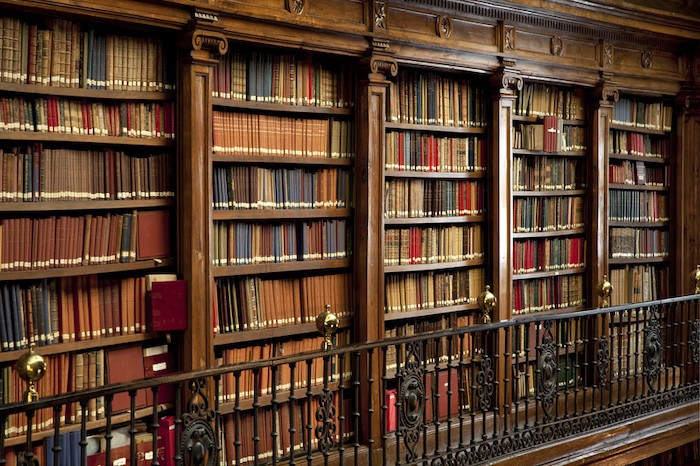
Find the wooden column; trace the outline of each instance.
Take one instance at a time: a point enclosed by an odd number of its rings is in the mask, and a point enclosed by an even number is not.
[[[182,352],[182,369],[194,370],[212,367],[214,363],[212,310],[210,239],[212,193],[211,189],[212,109],[212,74],[216,60],[211,57],[213,52],[224,54],[227,50],[227,40],[220,32],[213,30],[210,25],[196,22],[181,38],[180,53],[178,60],[179,72],[177,85],[178,101],[178,192],[178,271],[188,284],[188,311],[189,325],[184,337]]]
[[[384,336],[384,279],[383,260],[384,234],[383,230],[385,122],[388,84],[386,74],[396,75],[398,68],[396,61],[389,55],[373,54],[364,62],[366,75],[362,76],[358,85],[357,106],[357,139],[355,177],[356,182],[355,259],[354,277],[356,306],[356,341],[361,342],[381,340]],[[373,379],[374,387],[370,392],[366,390],[361,402],[361,413],[367,413],[370,405],[375,413],[372,417],[363,417],[363,434],[368,436],[371,421],[371,438],[375,447],[379,447],[381,435],[380,415],[383,396],[380,389],[382,369],[379,365],[381,354],[374,354],[375,363],[370,374],[366,365],[360,369],[364,384],[369,376]],[[379,454],[376,448],[372,454]]]
[[[510,319],[512,311],[512,243],[513,219],[511,170],[512,166],[512,131],[513,124],[512,120],[516,91],[522,89],[522,80],[517,71],[510,67],[515,64],[510,62],[503,65],[499,71],[492,77],[492,124],[490,128],[491,161],[487,168],[487,189],[486,194],[488,201],[487,217],[489,218],[488,256],[491,267],[487,272],[486,279],[497,299],[497,303],[492,320],[497,321]]]
[[[670,280],[671,284],[669,292],[673,295],[685,295],[694,293],[694,285],[689,278],[691,272],[700,262],[700,115],[700,85],[685,89],[678,100],[680,105],[675,108],[676,115],[675,124],[676,138],[675,151],[672,151],[671,174],[670,184],[671,188],[670,210],[672,234],[671,247],[672,268]]]
[[[618,90],[602,82],[595,90],[596,105],[591,109],[591,121],[590,134],[588,138],[591,157],[588,172],[589,193],[586,222],[588,226],[588,248],[587,267],[589,271],[588,276],[586,297],[587,301],[587,307],[596,308],[602,304],[599,294],[599,286],[606,274],[610,280],[608,265],[609,252],[608,247],[608,154],[610,146],[610,127],[614,102],[618,101],[619,95]],[[620,289],[612,292],[621,292]]]

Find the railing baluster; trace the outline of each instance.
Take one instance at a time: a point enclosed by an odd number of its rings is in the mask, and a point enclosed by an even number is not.
[[[241,394],[240,390],[242,371],[235,371],[234,374],[235,394],[234,401],[234,419],[235,429],[234,440],[235,462],[236,466],[241,465],[241,451],[242,443],[241,434],[242,436],[241,427],[241,408],[240,404]]]
[[[579,388],[579,378],[581,378],[580,370],[581,366],[580,364],[581,350],[580,346],[581,338],[581,319],[577,317],[574,321],[573,344],[574,355],[573,376],[574,381],[573,398],[573,412],[572,416],[577,417],[578,415],[578,406],[580,389]],[[586,351],[584,347],[582,351]],[[582,383],[584,383],[582,378]]]
[[[453,370],[455,370],[452,366],[452,359],[454,354],[453,341],[453,336],[448,334],[447,341],[447,389],[446,393],[447,399],[447,421],[446,438],[447,436],[446,451],[448,453],[452,451],[451,435],[452,429],[452,413],[453,393],[452,378]]]
[[[369,395],[368,414],[368,460],[369,466],[373,465],[374,444],[373,429],[374,412],[373,397]],[[368,389],[368,393],[373,393],[374,381],[373,373],[374,367],[374,348],[369,348],[367,352],[368,368],[367,381]]]
[[[175,454],[174,458],[176,466],[182,464],[181,440],[182,434],[182,387],[184,382],[180,382],[176,384],[175,391],[175,418],[174,422],[175,428]],[[111,399],[108,403],[109,409],[111,412]],[[108,459],[107,464],[111,464]]]
[[[289,407],[289,447],[290,451],[289,456],[289,466],[296,466],[295,455],[295,440],[297,431],[296,424],[296,393],[295,395],[296,386],[295,382],[296,376],[296,363],[292,361],[289,365],[290,373],[290,384]]]
[[[270,367],[271,383],[271,405],[272,409],[271,426],[270,425],[271,430],[270,434],[271,438],[272,456],[272,462],[273,466],[277,466],[278,456],[278,452],[280,447],[279,442],[279,435],[277,430],[278,422],[279,408],[278,406],[279,402],[277,398],[277,380],[278,366],[274,364]]]
[[[220,373],[213,377],[214,381],[214,402],[215,424],[215,438],[217,443],[216,452],[217,457],[216,459],[218,463],[220,459],[222,450],[225,446],[222,440],[222,429],[223,417],[220,411],[220,406],[222,382]],[[156,423],[154,426],[154,431],[159,427],[158,418],[156,415]],[[157,392],[154,392],[154,404],[157,400]],[[157,450],[154,446],[154,454]],[[155,440],[152,444],[156,445]],[[154,455],[154,461],[155,459],[157,455]]]
[[[353,412],[352,414],[353,418],[354,440],[353,444],[354,454],[354,465],[357,466],[359,461],[360,435],[360,393],[359,389],[361,384],[360,379],[360,371],[361,355],[360,351],[355,351],[353,354],[353,381],[352,385],[353,389]]]
[[[465,355],[465,339],[471,334],[467,333],[459,335],[459,351],[458,374],[458,393],[459,395],[458,400],[459,404],[458,415],[459,426],[458,441],[458,448],[461,450],[464,446],[464,425],[465,417],[464,413],[465,407],[465,403],[467,399],[467,391],[465,387],[467,381],[465,379],[466,368]]]
[[[382,457],[383,464],[388,464],[388,442],[389,434],[388,425],[389,407],[387,403],[388,396],[387,396],[389,376],[387,376],[388,362],[387,360],[388,346],[386,346],[381,349],[382,360],[381,391],[382,394],[380,412],[380,421],[382,436],[381,434]],[[397,447],[398,449],[398,442],[396,442]],[[398,432],[398,428],[394,430]]]
[[[440,426],[440,404],[439,400],[440,396],[439,389],[440,381],[440,351],[439,338],[430,338],[429,354],[432,354],[433,358],[428,358],[428,362],[433,364],[431,389],[432,395],[432,415],[434,430],[434,455],[438,457],[440,444],[439,440]]]
[[[136,424],[136,398],[137,390],[129,390],[130,404],[130,411],[129,415],[130,425],[129,431],[130,443],[130,466],[136,466],[137,454],[136,444],[135,439],[137,433]],[[81,406],[82,414],[82,419],[85,420],[85,407]],[[81,429],[82,432],[82,426]]]
[[[422,458],[425,462],[428,456],[428,409],[427,407],[430,394],[428,390],[427,382],[428,378],[428,360],[427,356],[429,340],[425,339],[421,343],[421,354],[422,376],[423,390],[424,388],[423,398],[421,401],[423,405],[422,422]],[[401,459],[398,457],[397,461]]]
[[[338,405],[339,409],[338,421],[339,427],[338,464],[340,466],[344,466],[344,454],[345,450],[344,437],[344,430],[346,418],[345,405],[345,374],[344,370],[346,362],[346,353],[341,353],[338,358],[339,376],[338,380],[339,382],[339,401]]]
[[[253,371],[253,438],[252,436],[253,446],[254,463],[256,466],[259,464],[260,450],[259,411],[260,406],[259,399],[261,387],[260,386],[260,368],[254,368]]]
[[[504,368],[503,372],[504,376],[503,401],[503,434],[506,438],[509,434],[508,420],[510,415],[510,406],[508,394],[509,390],[510,380],[508,375],[511,371],[512,363],[512,354],[509,350],[512,342],[511,335],[511,327],[505,327],[504,332],[504,346],[503,344],[504,352],[503,357],[504,359],[503,364]]]
[[[313,381],[312,376],[312,369],[313,359],[306,359],[306,385],[307,389],[306,394],[306,452],[307,465],[311,465],[313,460],[312,451],[312,431],[313,427],[311,414],[312,410],[313,397],[312,386]]]
[[[159,421],[158,402],[158,398],[159,386],[155,386],[151,387],[152,393],[152,411],[153,409],[151,426],[152,430],[152,447],[153,457],[151,465],[154,466],[160,466],[160,463],[158,459],[158,435]],[[217,421],[217,442],[218,440],[218,419]],[[217,386],[218,389],[218,383]]]

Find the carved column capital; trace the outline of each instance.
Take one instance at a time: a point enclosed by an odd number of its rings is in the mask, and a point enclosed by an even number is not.
[[[388,40],[374,37],[372,41],[369,54],[361,61],[361,65],[365,68],[367,72],[376,77],[381,75],[383,80],[387,76],[395,77],[398,73],[398,63],[390,50],[390,44]]]
[[[502,65],[492,77],[491,84],[493,88],[502,94],[510,94],[514,95],[518,91],[522,90],[523,84],[523,80],[518,70],[514,69],[515,61],[506,59],[501,60]]]
[[[222,55],[226,54],[228,47],[228,42],[225,36],[221,32],[207,29],[202,29],[196,28],[191,33],[191,44],[192,50],[205,50]]]
[[[601,103],[612,104],[619,100],[619,92],[617,88],[608,84],[601,84],[596,88],[595,93]]]
[[[700,114],[700,86],[685,86],[678,95],[675,102],[676,108],[680,113],[691,114]]]

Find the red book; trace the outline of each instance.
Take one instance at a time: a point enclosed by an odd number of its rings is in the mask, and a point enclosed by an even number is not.
[[[129,382],[137,380],[144,379],[145,374],[143,360],[143,351],[141,346],[130,346],[128,347],[114,349],[107,351],[106,356],[108,383]],[[130,398],[128,393],[119,393],[114,396],[112,407],[113,413],[130,410]],[[146,406],[146,390],[142,389],[137,392],[135,400],[136,408],[141,408]]]
[[[174,458],[175,454],[175,429],[174,416],[165,416],[159,420],[158,434],[159,440],[158,439],[157,457],[161,466],[175,466]]]
[[[149,379],[157,377],[161,377],[174,372],[175,368],[175,355],[169,350],[166,344],[161,346],[143,348],[144,373],[145,377]],[[171,384],[164,384],[159,386],[158,397],[158,403],[172,403],[175,399],[175,387]],[[147,389],[146,396],[149,407],[153,401],[152,391]]]
[[[154,281],[148,299],[149,307],[147,327],[151,331],[163,331],[182,330],[186,329],[188,324],[187,313],[187,284],[186,280],[162,281]]]
[[[386,432],[396,431],[397,427],[397,413],[396,409],[397,393],[397,389],[390,389],[385,392],[385,404],[387,405],[386,418]]]
[[[158,210],[154,211],[148,211],[138,212],[137,217],[137,259],[139,260],[160,257],[166,257],[170,255],[170,250],[169,211],[165,210]]]

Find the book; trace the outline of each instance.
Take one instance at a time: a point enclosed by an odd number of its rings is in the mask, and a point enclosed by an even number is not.
[[[145,378],[143,351],[140,346],[128,346],[126,347],[106,350],[107,383],[129,382]],[[112,412],[116,413],[130,410],[130,398],[128,393],[119,393],[114,396],[112,404]],[[138,409],[146,406],[147,399],[146,390],[142,389],[136,392],[135,401],[135,407]]]
[[[166,210],[155,210],[153,211],[144,211],[138,212],[136,223],[137,225],[137,249],[136,256],[138,260],[170,256],[171,252],[170,243],[170,213]]]
[[[147,324],[147,328],[151,331],[164,331],[185,330],[188,324],[187,309],[187,280],[175,280],[173,281],[156,281],[152,282],[150,292],[148,292],[148,300],[149,308]]]

